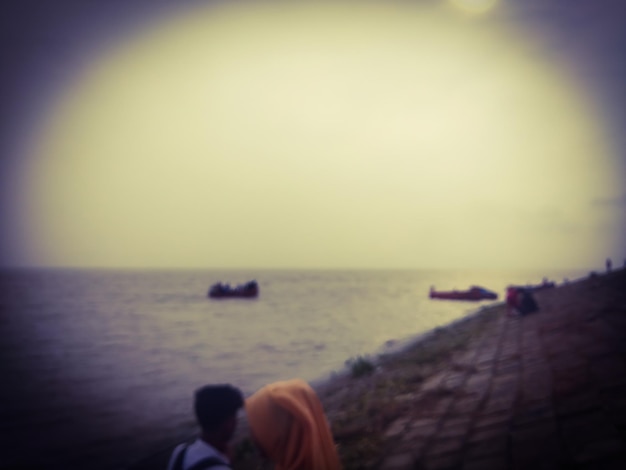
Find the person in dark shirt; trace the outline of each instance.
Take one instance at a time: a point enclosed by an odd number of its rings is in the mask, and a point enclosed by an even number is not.
[[[201,435],[192,444],[182,444],[176,447],[169,461],[168,470],[230,470],[229,452],[228,447],[236,429],[237,423],[237,413],[244,405],[244,399],[240,390],[230,385],[207,385],[195,391],[194,407],[196,418],[201,429]]]

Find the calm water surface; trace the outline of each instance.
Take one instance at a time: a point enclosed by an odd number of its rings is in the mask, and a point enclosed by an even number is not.
[[[5,450],[0,466],[7,469],[20,465],[72,468],[120,468],[187,435],[192,431],[191,396],[195,388],[208,382],[231,382],[248,394],[270,381],[299,377],[312,381],[341,368],[347,358],[380,350],[387,341],[407,339],[465,315],[490,302],[470,303],[428,300],[428,287],[465,289],[474,283],[502,293],[508,283],[540,282],[544,275],[558,281],[579,276],[584,272],[408,271],[161,271],[61,270],[19,270],[0,273],[0,356],[4,386],[0,388],[0,424]],[[210,284],[217,281],[238,283],[253,279],[260,283],[259,299],[210,300],[205,295]]]

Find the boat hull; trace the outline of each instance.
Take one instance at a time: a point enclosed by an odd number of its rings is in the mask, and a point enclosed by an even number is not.
[[[497,300],[498,296],[496,293],[482,289],[471,289],[466,291],[439,291],[431,290],[429,295],[431,299],[451,300],[468,301]]]
[[[258,297],[259,293],[258,285],[256,281],[251,281],[245,284],[239,285],[233,288],[227,284],[225,285],[221,283],[214,284],[209,290],[207,296],[210,298],[218,299],[237,298],[244,298],[249,299]]]
[[[258,290],[257,292],[235,293],[236,292],[228,293],[209,293],[208,297],[217,299],[226,298],[254,298],[258,297]]]

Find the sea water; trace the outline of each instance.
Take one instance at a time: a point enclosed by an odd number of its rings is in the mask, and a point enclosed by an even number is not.
[[[192,395],[195,388],[208,383],[233,383],[247,395],[267,383],[297,377],[312,381],[341,369],[348,358],[367,354],[458,319],[493,301],[475,303],[430,300],[429,289],[463,289],[475,284],[499,292],[501,300],[508,283],[539,283],[544,276],[557,281],[585,274],[571,271],[400,271],[286,271],[274,270],[227,271],[45,270],[7,270],[0,272],[0,357],[1,363],[0,416],[3,444],[0,467],[30,466],[104,469],[121,468],[191,432],[193,428]],[[212,282],[241,283],[256,279],[261,290],[258,299],[208,299],[206,293]]]

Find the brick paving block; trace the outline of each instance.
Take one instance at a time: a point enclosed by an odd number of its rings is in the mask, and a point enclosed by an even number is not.
[[[569,370],[575,371],[579,369],[587,367],[588,361],[582,356],[578,354],[574,351],[567,345],[568,346],[564,353],[551,357],[550,357],[549,361],[553,369],[558,370],[570,371]]]
[[[548,359],[553,369],[564,370],[576,370],[584,367],[588,365],[588,360],[583,356],[574,351],[567,345],[567,347],[564,352],[557,355],[551,355]]]
[[[528,371],[545,368],[550,372],[547,365],[548,363],[545,357],[539,352],[528,351],[524,353],[524,355],[521,360],[522,367],[524,371]]]
[[[492,380],[492,392],[503,392],[516,391],[518,387],[520,374],[516,373],[511,374],[498,376]]]
[[[626,376],[624,376],[621,381],[617,382],[607,385],[599,387],[600,391],[604,398],[614,399],[611,397],[626,397]]]
[[[626,368],[622,359],[616,355],[612,355],[590,360],[590,366],[591,374],[595,383],[599,386],[608,386],[622,382],[624,377],[626,377]]]
[[[540,388],[543,391],[547,390],[552,391],[552,372],[547,368],[541,368],[537,367],[529,370],[525,370],[522,376],[522,390],[528,395],[536,395],[539,393],[533,393],[534,389]]]
[[[461,353],[455,357],[455,363],[456,363],[462,366],[473,366],[477,354],[477,350],[471,349]]]
[[[511,435],[511,457],[514,462],[531,461],[541,457],[542,456],[558,454],[561,447],[559,436],[555,433],[551,433],[537,436],[514,434]]]
[[[403,432],[407,426],[409,419],[408,417],[401,417],[392,422],[385,433],[385,438],[389,438],[397,436]]]
[[[561,454],[558,442],[548,443],[544,446],[539,446],[535,443],[524,443],[526,447],[522,448],[518,447],[512,451],[511,460],[509,468],[513,470],[524,470],[533,469],[550,470],[548,469],[561,470],[564,468],[563,463],[563,458]]]
[[[484,344],[479,352],[476,357],[477,362],[480,362],[484,358],[491,360],[496,356],[498,351],[498,347],[499,347],[497,343],[492,341]]]
[[[522,346],[525,356],[529,351],[538,350],[543,350],[540,339],[536,332],[531,332],[533,334],[525,333],[522,338]]]
[[[611,408],[612,404],[607,404],[606,409],[608,413],[609,418],[613,425],[620,429],[626,434],[626,408],[623,407],[619,408]]]
[[[554,371],[575,372],[588,368],[589,364],[589,360],[569,349],[566,353],[556,356],[547,358],[550,366]]]
[[[472,421],[470,417],[464,416],[454,416],[450,415],[443,422],[441,428],[444,429],[448,427],[460,426],[465,427],[469,427]]]
[[[619,438],[619,434],[617,429],[602,412],[589,412],[589,413],[574,416],[568,419],[563,419],[559,424],[561,434],[568,447],[572,449],[579,449],[590,443],[604,441]]]
[[[553,404],[548,400],[537,400],[539,401],[529,402],[520,407],[512,418],[511,423],[513,427],[529,424],[547,419],[551,419],[555,417],[555,414]]]
[[[481,429],[489,427],[499,427],[508,428],[510,423],[511,417],[512,415],[510,410],[502,412],[490,413],[483,413],[475,420],[474,429]]]
[[[602,389],[600,393],[601,401],[603,407],[612,423],[626,432],[626,385],[620,383],[620,385],[605,389]]]
[[[535,422],[522,426],[513,427],[511,431],[511,438],[513,442],[528,441],[535,441],[552,437],[556,437],[558,433],[557,430],[557,424],[555,420],[551,418],[549,418],[542,421]]]
[[[444,373],[442,372],[434,375],[422,383],[420,390],[423,392],[436,390],[440,388],[442,380],[444,379]]]
[[[424,417],[426,418],[412,419],[409,424],[409,429],[418,428],[423,428],[430,427],[434,429],[438,426],[439,420],[434,418],[428,417]]]
[[[486,440],[470,443],[466,455],[467,459],[471,460],[489,456],[506,456],[508,452],[508,448],[509,444],[508,435],[503,435]]]
[[[426,409],[422,410],[422,415],[425,417],[432,417],[437,418],[441,417],[446,413],[450,406],[453,400],[451,396],[446,395],[446,396],[439,397]]]
[[[441,386],[447,389],[451,390],[455,390],[459,388],[464,382],[467,376],[467,373],[458,372],[454,372],[445,376],[441,382]]]
[[[470,460],[465,462],[462,468],[464,470],[508,470],[509,467],[506,456],[501,455],[499,456],[492,456],[484,458],[474,460]]]
[[[553,394],[558,397],[571,394],[577,393],[589,386],[590,381],[586,372],[582,371],[581,370],[580,375],[575,373],[561,373],[553,375],[552,386]]]
[[[506,365],[497,365],[495,372],[496,376],[501,376],[506,375],[517,374],[521,372],[521,365],[518,360],[514,362],[506,361]]]
[[[522,404],[526,404],[549,399],[552,395],[552,385],[551,380],[538,380],[536,386],[534,387],[529,383],[525,383],[521,391],[520,401]]]
[[[471,423],[469,418],[453,418],[445,421],[437,434],[437,438],[463,438],[467,433],[470,427]]]
[[[521,360],[521,355],[516,351],[510,351],[504,350],[499,356],[496,361],[496,367],[505,367],[509,365],[515,365],[520,364]]]
[[[518,348],[504,348],[500,353],[497,358],[497,362],[504,362],[519,361],[521,356]]]
[[[476,429],[472,430],[467,440],[467,442],[471,444],[475,444],[480,442],[502,437],[503,436],[508,436],[509,432],[507,426],[492,426],[486,428]]]
[[[560,357],[571,353],[569,345],[562,339],[555,341],[548,341],[547,344],[545,342],[544,345],[546,356],[552,359],[556,357]]]
[[[511,410],[515,400],[515,396],[516,395],[512,394],[508,396],[494,397],[490,398],[483,408],[483,413],[491,413],[506,412],[507,410]]]
[[[625,448],[624,443],[619,438],[613,438],[605,440],[586,443],[582,445],[568,448],[568,452],[570,459],[570,461],[577,465],[588,464],[595,468],[593,463],[599,461],[604,460],[613,456],[620,456],[624,454]]]
[[[524,346],[529,346],[535,344],[539,342],[539,336],[536,329],[536,325],[529,322],[525,322],[522,329],[522,338]]]
[[[495,353],[497,352],[500,335],[500,329],[493,332],[491,337],[487,338],[483,343],[480,348],[479,353]]]
[[[546,361],[541,360],[533,363],[524,363],[523,368],[524,370],[522,376],[525,380],[532,380],[536,378],[545,377],[552,377],[552,371]]]
[[[408,393],[404,394],[398,395],[394,397],[394,401],[399,402],[414,402],[420,399],[420,393]]]
[[[409,424],[408,428],[405,435],[406,439],[413,440],[424,440],[429,438],[433,436],[437,430],[439,425],[438,421],[433,419],[429,420],[422,419],[422,420],[417,421]]]
[[[615,329],[623,332],[626,331],[626,311],[623,310],[619,311],[615,311],[604,315],[605,321]]]
[[[409,470],[415,468],[415,459],[411,453],[402,453],[400,454],[392,455],[386,458],[383,462],[380,468],[382,470]]]
[[[613,352],[613,348],[606,343],[594,341],[586,345],[580,346],[578,349],[581,354],[590,359],[602,357],[610,354]]]
[[[519,358],[519,346],[518,341],[516,337],[506,336],[503,340],[501,348],[499,352],[499,357],[502,361],[502,359],[508,359]]]
[[[480,346],[478,354],[493,354],[497,353],[499,346],[501,335],[500,329],[495,329],[497,330],[492,330],[490,335],[486,337]]]
[[[492,369],[494,364],[494,360],[495,354],[486,355],[482,354],[477,356],[475,364],[476,370],[477,368],[478,373],[490,372]]]
[[[566,322],[562,319],[553,318],[542,322],[538,327],[538,331],[542,334],[550,333],[553,334],[562,330],[567,326]]]
[[[444,454],[452,454],[461,452],[463,448],[464,442],[463,438],[441,438],[437,437],[426,451],[426,455],[429,457],[436,456]]]
[[[396,454],[403,454],[409,452],[414,458],[414,460],[422,454],[428,442],[428,438],[420,438],[416,439],[412,438],[408,433],[400,438],[401,439],[394,444],[393,448]]]
[[[521,337],[521,331],[517,324],[511,323],[507,323],[507,330],[501,337],[501,348],[500,352],[514,351],[518,349],[518,344]]]
[[[610,344],[614,342],[619,342],[623,336],[623,332],[619,331],[614,328],[601,317],[600,321],[592,322],[586,324],[592,327],[595,331],[595,333],[604,338],[606,342]]]
[[[566,417],[572,415],[586,413],[592,411],[601,409],[601,397],[594,389],[583,389],[568,395],[556,397],[555,404],[555,408],[556,412],[559,417]]]
[[[536,429],[526,429],[527,433],[516,432],[512,433],[510,442],[511,448],[511,460],[513,468],[525,469],[538,467],[557,468],[562,459],[561,443],[555,430],[550,430],[550,428],[543,429],[539,428],[539,433]]]
[[[469,393],[476,393],[482,395],[487,391],[491,382],[492,378],[491,374],[485,373],[479,373],[471,376],[465,383],[464,390]]]
[[[520,374],[511,374],[504,376],[497,376],[493,379],[491,388],[490,392],[490,396],[508,396],[516,394],[520,386]]]
[[[482,401],[474,396],[466,397],[455,400],[452,405],[450,412],[454,415],[469,415],[476,411],[479,407]]]
[[[624,470],[626,467],[626,454],[617,454],[608,458],[594,461],[590,463],[580,467],[586,470]]]
[[[428,457],[418,461],[415,468],[422,470],[460,470],[462,463],[462,457],[460,453],[454,453],[456,454],[443,455]]]

